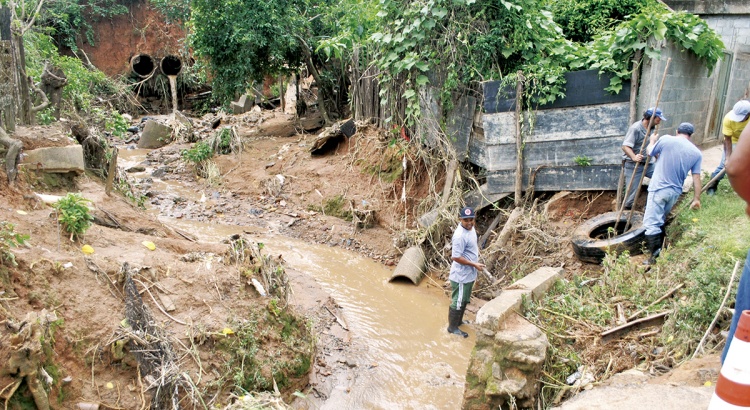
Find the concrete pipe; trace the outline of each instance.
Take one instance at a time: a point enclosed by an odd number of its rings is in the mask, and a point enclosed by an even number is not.
[[[407,278],[410,281],[417,286],[426,267],[426,258],[424,253],[419,246],[412,246],[405,251],[401,259],[393,272],[389,282],[399,279]]]
[[[176,56],[172,55],[168,55],[163,57],[160,63],[160,67],[161,71],[164,75],[171,76],[175,76],[179,74],[181,70],[182,66],[182,62],[180,58]]]
[[[130,66],[132,71],[141,77],[146,77],[152,74],[155,69],[154,61],[150,55],[144,54],[137,54],[130,58]]]

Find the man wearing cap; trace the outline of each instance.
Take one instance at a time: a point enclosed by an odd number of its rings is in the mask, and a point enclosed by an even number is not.
[[[447,332],[465,337],[469,335],[458,328],[463,322],[463,318],[466,306],[469,302],[473,285],[477,277],[477,270],[486,268],[484,264],[478,262],[479,258],[479,251],[476,230],[474,229],[475,223],[475,214],[473,208],[466,207],[461,210],[459,215],[460,223],[454,232],[452,239],[452,252],[451,256],[452,262],[449,277],[451,285],[451,304],[449,308],[448,324]]]
[[[742,132],[748,123],[750,116],[750,101],[746,100],[741,100],[736,103],[731,111],[726,114],[722,122],[722,133],[724,136],[724,150],[720,164],[711,175],[711,179],[724,170],[725,164],[729,159],[733,149],[736,145]],[[723,175],[709,186],[706,191],[708,195],[714,195],[716,188],[723,177]]]
[[[700,208],[701,178],[700,174],[702,157],[701,151],[689,140],[694,132],[694,126],[689,123],[681,123],[677,129],[676,136],[664,136],[660,138],[656,135],[650,136],[650,143],[647,148],[648,154],[657,158],[653,175],[648,187],[648,195],[643,224],[646,230],[646,240],[651,256],[647,263],[652,265],[660,253],[664,238],[663,227],[667,216],[683,191],[683,184],[689,171],[692,175],[694,190],[694,198],[689,208],[693,209]]]
[[[643,143],[648,133],[647,128],[652,115],[654,117],[651,121],[651,132],[662,120],[666,120],[662,113],[661,109],[652,107],[645,111],[641,120],[634,123],[630,126],[628,130],[622,145],[624,165],[624,172],[628,179],[625,186],[628,190],[624,201],[625,209],[631,209],[634,202],[638,184],[645,169],[645,175],[651,179],[654,168],[652,164],[646,164],[646,148]],[[635,181],[631,184],[631,179]]]

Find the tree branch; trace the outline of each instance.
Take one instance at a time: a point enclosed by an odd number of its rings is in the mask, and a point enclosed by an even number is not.
[[[322,90],[323,82],[313,62],[309,47],[304,39],[300,35],[295,35],[301,44],[301,47],[305,56],[306,64],[317,85],[317,92],[318,106],[326,126],[332,124],[326,109]]]

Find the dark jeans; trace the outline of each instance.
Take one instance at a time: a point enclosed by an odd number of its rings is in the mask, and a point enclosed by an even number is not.
[[[748,253],[740,280],[735,303],[735,309],[725,347],[722,353],[721,359],[722,365],[725,359],[737,327],[741,313],[745,310],[750,310],[750,251]]]
[[[624,165],[624,170],[626,178],[625,190],[630,186],[631,177],[634,181],[624,201],[625,206],[629,208],[633,206],[638,185],[641,180],[641,176],[643,173],[644,167],[644,163],[637,163],[629,161],[626,161]],[[653,164],[648,164],[645,177],[652,178],[654,168]],[[637,170],[634,176],[633,172],[636,167],[637,164]]]
[[[725,167],[726,155],[726,151],[723,151],[721,161],[718,167],[714,170],[709,179],[709,181],[712,179],[722,171]],[[723,175],[713,183],[712,186],[711,186],[706,189],[715,189],[724,177],[726,175]],[[733,149],[733,153],[736,146],[736,144],[732,144]]]

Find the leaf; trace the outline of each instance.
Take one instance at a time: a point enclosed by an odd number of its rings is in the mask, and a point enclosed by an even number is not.
[[[151,251],[153,251],[156,249],[156,245],[153,242],[149,241],[143,241],[142,244],[143,245]]]
[[[225,327],[222,331],[221,333],[226,336],[234,334],[234,332],[231,328]]]
[[[81,250],[84,254],[89,255],[94,253],[94,248],[89,245],[84,245],[81,249]]]
[[[420,61],[419,61],[414,64],[420,71],[425,72],[429,70],[429,66],[427,63]]]
[[[417,93],[413,90],[409,89],[404,92],[403,96],[405,99],[409,99],[413,98],[416,94]]]
[[[428,77],[424,75],[419,75],[416,80],[417,85],[421,86],[426,85],[429,81]]]
[[[448,10],[444,8],[440,7],[440,8],[433,9],[432,12],[433,15],[440,19],[444,18],[448,13]]]
[[[26,212],[22,210],[17,210],[16,212],[21,215],[27,215],[27,212]]]
[[[656,25],[655,36],[656,40],[660,40],[664,39],[667,31],[667,28],[665,24],[661,21],[657,21]]]
[[[106,384],[106,388],[109,389],[114,389],[114,386],[112,382],[107,382]]]

